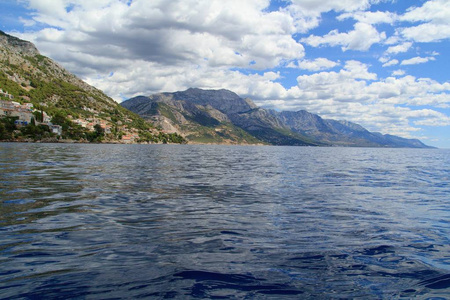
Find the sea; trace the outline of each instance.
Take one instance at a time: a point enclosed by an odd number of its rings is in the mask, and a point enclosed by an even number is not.
[[[0,299],[203,299],[450,299],[450,149],[425,149],[194,145],[147,145],[0,143]]]

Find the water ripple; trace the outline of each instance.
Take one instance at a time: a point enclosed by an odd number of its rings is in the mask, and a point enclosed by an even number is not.
[[[450,151],[434,150],[223,146],[0,144],[1,185],[0,190],[0,298],[10,299],[57,298],[237,298],[241,299],[318,298],[446,298],[450,292],[449,203]]]

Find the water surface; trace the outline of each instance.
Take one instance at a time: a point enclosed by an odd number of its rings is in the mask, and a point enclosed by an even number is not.
[[[2,143],[0,147],[0,298],[14,299],[59,298],[105,299],[116,298],[226,298],[230,299],[331,298],[423,298],[444,299],[450,295],[450,150],[224,146],[14,144]]]

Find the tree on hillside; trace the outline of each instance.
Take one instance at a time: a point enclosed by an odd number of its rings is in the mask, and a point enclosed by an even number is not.
[[[68,118],[61,113],[59,112],[52,117],[51,122],[52,124],[59,125],[63,127],[63,130],[67,130],[70,125],[71,121],[67,119]]]
[[[0,140],[5,139],[9,139],[13,137],[13,131],[16,129],[15,122],[18,118],[19,117],[8,117],[10,116],[6,117],[0,118]]]
[[[97,135],[97,137],[103,137],[105,134],[105,130],[100,126],[102,125],[96,124],[94,127],[94,129]]]
[[[7,133],[7,131],[4,124],[2,123],[0,123],[0,140],[6,139]]]
[[[42,110],[40,111],[35,111],[33,112],[34,118],[37,122],[43,122],[44,114]]]

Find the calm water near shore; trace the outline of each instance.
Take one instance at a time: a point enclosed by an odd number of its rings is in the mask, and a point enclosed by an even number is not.
[[[68,299],[155,298],[276,299],[359,298],[364,299],[421,298],[450,299],[450,150],[426,149],[330,148],[250,146],[37,144],[0,143],[0,299]]]

